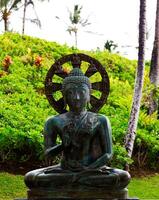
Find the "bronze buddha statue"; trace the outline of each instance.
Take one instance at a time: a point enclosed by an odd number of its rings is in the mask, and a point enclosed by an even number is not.
[[[101,187],[107,189],[120,190],[125,188],[128,184],[130,180],[130,176],[128,172],[118,169],[114,169],[107,166],[108,161],[112,158],[112,142],[111,127],[108,118],[100,114],[87,111],[87,107],[90,100],[91,88],[91,84],[88,78],[82,72],[79,68],[74,68],[64,80],[62,86],[62,91],[65,103],[69,108],[68,112],[51,117],[47,120],[44,128],[45,144],[45,155],[48,157],[52,157],[57,155],[62,152],[62,156],[61,163],[57,165],[31,171],[25,175],[25,184],[31,189],[42,188],[46,189],[67,186],[74,186],[72,185],[97,188]],[[56,144],[57,135],[59,136],[63,144]]]

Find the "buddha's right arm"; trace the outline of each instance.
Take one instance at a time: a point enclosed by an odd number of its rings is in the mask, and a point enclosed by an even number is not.
[[[44,137],[45,151],[45,155],[48,157],[52,157],[58,155],[63,149],[62,145],[57,145],[56,142],[57,137],[58,133],[57,125],[57,121],[55,117],[52,117],[48,119],[45,124],[44,129]]]

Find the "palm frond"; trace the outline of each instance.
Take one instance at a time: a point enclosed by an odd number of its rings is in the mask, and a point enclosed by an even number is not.
[[[31,21],[29,22],[36,24],[40,29],[42,27],[41,22],[40,20],[36,18],[34,19],[25,18],[27,19],[25,20]]]
[[[32,0],[28,0],[30,1],[27,1],[27,6],[31,4],[34,8],[34,2]]]
[[[18,4],[23,2],[21,1],[23,0],[14,0],[13,3],[12,2],[10,9],[9,7],[9,11],[10,11],[14,9],[14,10],[18,10]]]
[[[79,22],[82,26],[83,27],[90,25],[92,24],[87,20],[89,19],[81,19]]]
[[[89,31],[83,31],[90,34],[92,34],[101,36],[105,35],[104,34],[96,32],[91,31],[87,30]]]
[[[73,18],[73,13],[68,9],[67,9],[69,13],[69,19],[72,24]]]
[[[69,26],[67,29],[67,31],[69,32],[70,36],[72,32],[77,33],[78,30],[76,26]]]
[[[10,0],[0,0],[0,8],[8,7],[6,6],[9,4]]]

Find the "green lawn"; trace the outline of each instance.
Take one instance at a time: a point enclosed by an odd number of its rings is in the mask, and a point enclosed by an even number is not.
[[[141,178],[136,178],[132,179],[131,183],[130,183],[128,188],[129,190],[129,196],[132,197],[139,197],[141,199],[150,200],[154,199],[157,200],[157,199],[159,200],[159,174],[156,174],[156,176]]]
[[[133,178],[130,184],[129,185],[129,196],[132,197],[137,197],[141,199],[150,200],[154,199],[155,200],[159,199],[159,174],[158,174],[155,176],[143,178]],[[14,175],[6,173],[0,173],[0,200],[12,200],[15,198],[26,197],[26,192],[27,190],[24,184],[23,180],[23,176],[18,175]]]
[[[25,185],[23,181],[23,176],[18,175],[14,175],[6,173],[0,173],[0,200],[13,200],[14,198],[21,197],[26,197],[26,189]]]

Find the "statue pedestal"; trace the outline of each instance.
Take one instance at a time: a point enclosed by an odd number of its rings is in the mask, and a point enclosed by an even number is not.
[[[128,191],[127,189],[117,190],[110,190],[102,188],[95,188],[81,187],[77,187],[67,188],[67,185],[66,187],[55,189],[57,190],[51,189],[34,189],[28,190],[28,200],[49,200],[70,199],[68,200],[82,199],[86,200],[86,199],[90,200],[97,199],[117,200],[122,199],[122,200],[126,199],[130,199],[128,197]]]
[[[57,198],[41,198],[39,199],[39,198],[36,198],[36,200],[58,200]],[[138,198],[128,198],[124,200],[140,200]],[[98,199],[98,200],[104,200],[105,199],[105,200],[109,200],[107,198],[100,198],[100,199]],[[25,198],[25,199],[23,198],[23,199],[14,199],[14,200],[30,200]],[[67,199],[67,200],[71,200],[70,198],[64,198],[60,200],[64,200]],[[112,200],[123,200],[123,199],[117,199],[116,198]],[[85,200],[90,200],[90,198],[84,198]],[[94,198],[92,198],[92,200],[97,200],[97,199]],[[80,200],[79,198],[77,199],[76,200]],[[75,199],[74,199],[75,200]],[[111,200],[111,199],[110,200]]]

